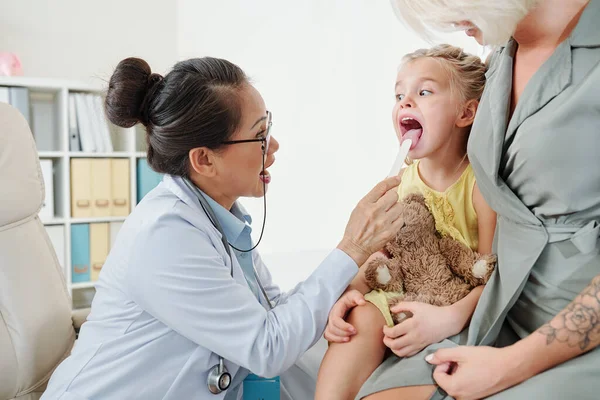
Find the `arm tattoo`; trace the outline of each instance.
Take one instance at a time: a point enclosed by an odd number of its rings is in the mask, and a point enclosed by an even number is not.
[[[583,351],[589,350],[600,343],[600,275],[597,275],[591,282],[568,306],[549,322],[539,328],[537,332],[546,336],[548,346],[555,341],[563,343],[567,343],[569,347],[573,347],[577,346]]]

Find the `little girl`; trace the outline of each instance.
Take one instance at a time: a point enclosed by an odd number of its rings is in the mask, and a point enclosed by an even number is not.
[[[411,193],[417,192],[423,194],[436,221],[436,227],[440,234],[449,236],[482,253],[490,253],[497,215],[485,202],[477,186],[467,155],[467,144],[469,133],[485,83],[485,66],[478,57],[466,54],[461,49],[448,45],[440,45],[429,49],[421,49],[407,55],[402,60],[395,85],[396,102],[392,114],[395,131],[401,143],[409,138],[412,142],[406,168],[401,171],[402,181],[398,189],[400,199]],[[343,400],[355,398],[362,385],[383,360],[388,348],[400,357],[411,357],[430,345],[459,333],[467,325],[483,288],[476,288],[467,296],[451,306],[439,307],[421,303],[399,303],[390,311],[387,300],[399,294],[369,290],[364,280],[364,267],[350,287],[364,293],[367,303],[351,310],[347,317],[347,323],[334,314],[337,304],[332,311],[325,336],[331,344],[320,367],[315,400]],[[410,311],[414,316],[394,326],[390,312]],[[357,291],[348,291],[339,301],[341,307],[349,308],[350,296],[357,298]],[[417,386],[414,398],[429,398],[429,394],[419,392]],[[386,257],[386,253],[381,252],[371,257]],[[364,303],[359,295],[355,305]]]

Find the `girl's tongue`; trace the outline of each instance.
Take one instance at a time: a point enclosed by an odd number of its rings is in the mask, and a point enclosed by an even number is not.
[[[412,150],[417,144],[422,135],[424,129],[420,128],[416,128],[418,129],[412,129],[408,131],[403,135],[402,140],[403,141],[407,139],[411,139],[412,143],[410,149]]]
[[[423,133],[423,128],[420,122],[415,119],[409,117],[405,117],[400,122],[400,127],[402,134],[401,142],[409,138],[412,142],[410,149],[412,150],[417,144]]]

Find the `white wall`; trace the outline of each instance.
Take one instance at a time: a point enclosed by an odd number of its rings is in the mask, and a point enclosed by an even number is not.
[[[356,203],[389,171],[397,151],[397,143],[391,121],[396,67],[403,54],[428,45],[402,26],[386,0],[310,0],[298,1],[266,0],[257,1],[239,0],[178,0],[178,55],[180,59],[210,55],[225,58],[238,64],[251,76],[273,114],[273,134],[281,144],[276,163],[270,170],[273,177],[268,196],[268,217],[264,237],[258,249],[283,288],[306,276],[317,266],[318,262],[342,237],[347,220]],[[254,239],[258,238],[262,216],[262,201],[244,201],[254,216]],[[442,38],[473,52],[480,51],[475,42],[460,33]]]
[[[1,0],[0,5],[0,51],[10,51],[19,54],[26,76],[80,79],[92,83],[101,84],[103,80],[107,80],[118,62],[129,55],[145,58],[157,72],[163,72],[177,60],[176,33],[176,3],[168,0],[104,0],[100,1],[62,0],[45,1],[39,0]]]
[[[138,56],[147,60],[155,72],[164,73],[179,59],[209,55],[226,58],[240,65],[252,78],[274,116],[274,133],[281,145],[276,164],[271,168],[273,179],[268,196],[268,216],[264,239],[259,248],[277,280],[285,287],[308,275],[328,251],[337,245],[342,236],[346,222],[356,202],[387,174],[398,148],[390,119],[396,66],[404,53],[429,45],[403,27],[395,17],[387,0],[218,0],[128,0],[80,1],[1,0],[0,5],[0,51],[14,51],[21,57],[25,75],[79,79],[97,83],[107,79],[118,62],[127,56]],[[262,201],[244,200],[254,217],[254,238],[258,238],[262,216]],[[460,34],[442,38],[477,53],[476,43]]]

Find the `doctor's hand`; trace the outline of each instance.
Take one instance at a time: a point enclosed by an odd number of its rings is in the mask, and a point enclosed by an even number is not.
[[[357,333],[355,328],[344,320],[348,312],[353,308],[357,306],[364,305],[365,301],[363,295],[357,290],[349,290],[341,296],[339,300],[335,303],[330,312],[327,326],[324,333],[324,336],[327,341],[340,343],[349,341],[351,336]]]
[[[395,236],[403,222],[400,216],[402,207],[398,200],[397,186],[400,182],[400,176],[394,176],[379,183],[360,201],[353,211],[345,230],[344,237],[337,247],[350,256],[360,267],[370,255],[383,248],[385,244]]]

